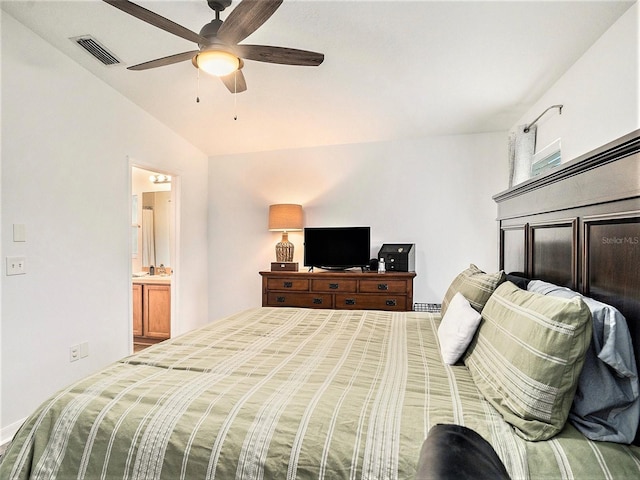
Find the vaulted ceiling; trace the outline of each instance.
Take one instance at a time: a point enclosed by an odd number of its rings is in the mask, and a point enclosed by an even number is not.
[[[547,89],[635,2],[631,1],[372,1],[286,0],[271,18],[242,43],[283,46],[321,52],[326,56],[319,67],[286,66],[247,61],[243,70],[249,90],[233,96],[219,80],[202,74],[198,85],[197,71],[189,61],[147,71],[128,71],[126,66],[194,49],[193,43],[146,24],[101,1],[3,1],[1,8],[95,75],[209,155],[339,144],[417,138],[432,136],[508,130]],[[196,32],[215,15],[204,0],[143,1],[135,2]],[[89,34],[122,60],[119,66],[104,66],[69,39]],[[220,17],[224,20],[239,1],[235,1]]]

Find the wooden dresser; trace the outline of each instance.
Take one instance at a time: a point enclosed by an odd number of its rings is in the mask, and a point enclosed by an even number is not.
[[[409,311],[413,309],[413,281],[416,272],[390,272],[382,274],[371,272],[345,271],[333,272],[274,272],[262,271],[262,306],[319,308],[324,309],[367,309]]]

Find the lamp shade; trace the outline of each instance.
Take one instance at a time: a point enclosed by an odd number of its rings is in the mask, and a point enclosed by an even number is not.
[[[274,204],[269,207],[269,216],[268,229],[274,231],[290,231],[301,230],[303,227],[303,213],[302,206],[297,204]]]

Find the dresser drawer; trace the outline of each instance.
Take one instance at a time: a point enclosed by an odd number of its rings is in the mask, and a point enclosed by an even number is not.
[[[407,293],[407,282],[400,280],[387,280],[383,278],[373,280],[361,280],[359,292],[364,293],[383,293],[387,292],[392,293]]]
[[[314,308],[333,308],[333,297],[331,294],[313,293],[309,293],[269,292],[267,296],[267,306],[275,306],[282,307],[287,306],[291,307]]]
[[[406,296],[400,295],[370,295],[356,294],[352,295],[346,294],[335,294],[335,309],[365,309],[388,310],[397,310],[399,311],[406,310]]]
[[[357,292],[357,280],[341,279],[313,279],[311,285],[311,290],[321,292]]]
[[[302,278],[289,278],[285,277],[283,278],[269,278],[267,281],[267,286],[268,290],[279,290],[302,291],[309,291],[309,280]]]

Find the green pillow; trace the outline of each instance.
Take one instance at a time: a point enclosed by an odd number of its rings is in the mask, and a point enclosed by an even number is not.
[[[465,362],[476,385],[483,395],[515,429],[517,434],[527,440],[545,440],[551,438],[563,428],[567,419],[591,337],[592,322],[589,309],[579,296],[568,299],[546,296],[522,290],[508,280],[497,288],[482,311],[482,320],[476,335],[467,352]]]
[[[485,273],[472,263],[470,267],[461,272],[452,282],[448,289],[442,302],[441,313],[443,317],[452,299],[458,292],[462,294],[476,311],[481,312],[484,306],[491,295],[498,285],[505,281],[506,276],[503,271],[490,274]]]

